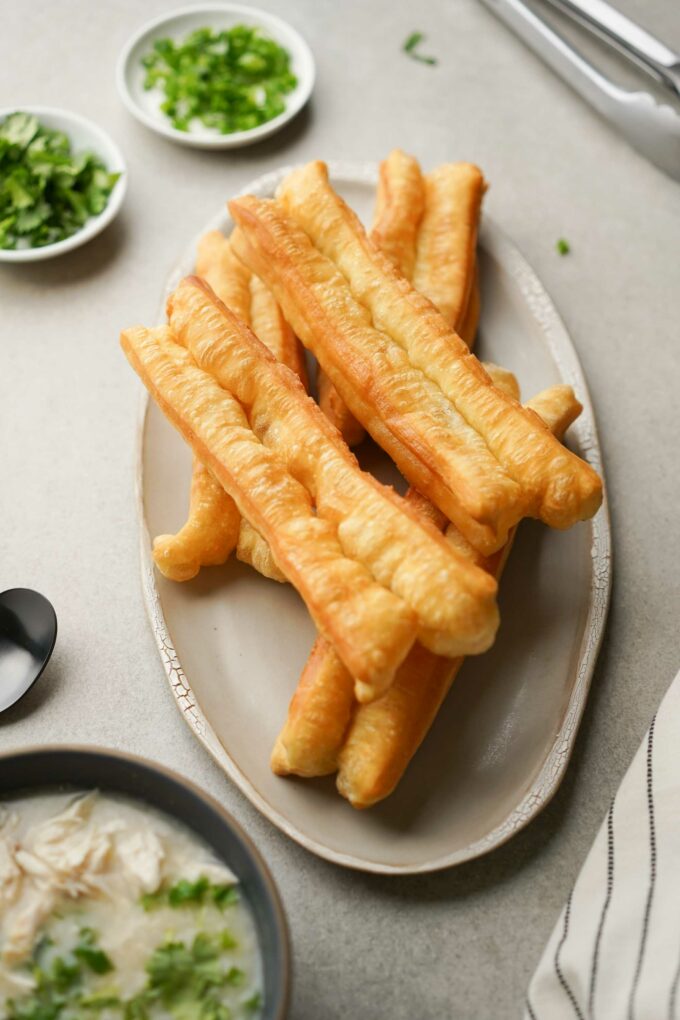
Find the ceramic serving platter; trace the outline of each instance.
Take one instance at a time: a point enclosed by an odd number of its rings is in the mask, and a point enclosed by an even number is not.
[[[356,812],[336,793],[332,779],[308,781],[277,778],[269,771],[268,756],[315,635],[305,606],[292,587],[267,580],[234,559],[184,584],[168,582],[155,571],[150,554],[150,536],[178,529],[186,515],[191,454],[155,406],[144,399],[140,430],[138,489],[144,593],[153,630],[170,687],[187,724],[233,782],[270,821],[308,850],[341,865],[381,873],[431,872],[482,855],[510,838],[544,807],[561,781],[576,737],[604,627],[610,591],[610,533],[606,502],[593,520],[559,533],[530,520],[522,523],[500,589],[501,628],[492,651],[466,661],[432,729],[393,796],[368,811]],[[480,236],[482,319],[477,354],[515,371],[525,398],[558,381],[572,384],[585,408],[568,435],[568,444],[601,471],[602,467],[592,407],[574,348],[546,292],[515,246],[487,219]],[[370,220],[377,172],[375,165],[331,165],[332,182],[365,221]],[[361,458],[365,466],[403,489],[404,484],[382,453],[369,445]],[[286,167],[247,186],[243,191],[269,197],[286,171]],[[195,241],[187,250],[168,283],[168,291],[193,267]],[[226,210],[203,228],[231,230]]]

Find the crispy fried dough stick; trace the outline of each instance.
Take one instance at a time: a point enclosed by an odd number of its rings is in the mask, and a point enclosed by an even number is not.
[[[531,410],[522,407],[493,386],[481,366],[433,306],[399,276],[385,257],[370,242],[357,218],[330,186],[326,166],[318,161],[292,172],[279,188],[279,203],[304,231],[316,247],[345,277],[351,297],[383,334],[408,357],[408,362],[433,384],[467,422],[520,487],[523,495],[529,502],[528,512],[557,527],[566,527],[593,514],[601,502],[602,484],[592,467],[560,445]],[[315,342],[339,369],[337,356],[342,345],[335,336]],[[300,275],[303,266],[290,247],[287,253],[288,291],[291,287],[294,268]],[[247,216],[251,243],[259,246],[263,239],[252,227],[252,219]],[[322,309],[328,316],[329,310],[324,300]],[[272,266],[271,277],[278,275]]]
[[[163,534],[156,537],[153,543],[153,558],[158,568],[165,577],[175,581],[186,581],[196,576],[202,566],[222,565],[228,558],[236,544],[240,532],[241,518],[234,502],[194,455],[192,465],[189,514],[181,530],[175,534]]]
[[[219,383],[246,407],[253,431],[281,457],[295,477],[305,485],[315,502],[317,517],[335,521],[344,551],[367,565],[376,580],[400,596],[417,614],[419,636],[423,643],[443,653],[460,644],[480,649],[489,645],[496,628],[495,587],[488,588],[489,577],[452,552],[433,527],[425,525],[400,497],[358,468],[358,464],[336,431],[290,371],[279,365],[249,331],[221,304],[209,288],[196,278],[186,278],[169,301],[169,321],[176,337],[189,348],[197,363],[214,374]],[[277,563],[285,570],[273,548]]]
[[[153,543],[153,558],[160,572],[170,580],[181,581],[190,580],[198,574],[201,567],[224,564],[239,542],[241,519],[233,501],[194,456],[193,460],[189,510],[186,522],[177,533],[157,535]],[[251,291],[250,286],[251,273],[233,253],[228,241],[220,231],[207,232],[198,242],[196,266],[197,273],[206,280],[223,301],[246,323],[250,322]]]
[[[271,757],[271,769],[279,775],[296,774],[306,777],[336,772],[340,757],[344,785],[356,806],[367,806],[391,792],[428,729],[462,659],[449,659],[434,655],[416,643],[397,673],[394,684],[386,694],[371,705],[356,709],[352,678],[327,641],[319,637],[310,656],[290,705],[287,721],[276,742]],[[570,387],[556,386],[538,395],[530,404],[556,432],[563,431],[581,410]],[[497,574],[510,546],[510,542],[487,562],[458,534],[457,548]],[[420,508],[442,529],[447,525],[443,516],[435,520],[432,506],[425,500]],[[417,493],[413,490],[408,495],[414,506],[419,506]],[[354,711],[354,719],[348,735],[347,730]],[[456,530],[449,526],[450,539]],[[362,755],[367,763],[362,771]]]
[[[479,280],[479,272],[477,263],[475,263],[472,287],[468,304],[461,321],[455,327],[461,338],[469,349],[472,350],[474,346],[479,322],[481,307],[481,300]]]
[[[242,321],[250,325],[254,333],[280,362],[296,373],[306,390],[308,386],[304,349],[286,321],[272,293],[258,277],[250,276],[250,316]],[[236,555],[240,561],[247,563],[264,576],[284,584],[287,578],[277,565],[267,543],[246,520],[242,518],[239,531]],[[224,300],[218,291],[213,288],[220,300]],[[227,307],[231,307],[228,301],[224,301]]]
[[[189,513],[186,523],[176,535],[160,535],[154,540],[153,554],[155,562],[164,575],[178,582],[195,577],[202,566],[219,565],[225,562],[235,547],[237,558],[251,565],[265,576],[281,582],[287,580],[275,562],[267,544],[248,522],[241,519],[232,500],[194,457]],[[197,273],[208,282],[219,297],[238,317],[248,324],[276,358],[298,374],[306,388],[307,379],[303,348],[286,322],[272,294],[258,278],[253,276],[233,254],[227,238],[219,231],[210,231],[199,240],[197,252]]]
[[[287,720],[274,746],[270,760],[271,770],[280,775],[296,774],[307,777],[325,775],[336,771],[339,754],[355,703],[353,685],[350,675],[328,641],[318,636],[303,670],[289,707]],[[416,512],[446,534],[447,539],[465,556],[475,556],[471,546],[453,526],[449,526],[445,516],[425,497],[411,487],[404,498]],[[514,395],[519,396],[519,387],[513,374],[490,363],[487,368],[497,385],[504,387]],[[558,402],[552,391],[546,391],[546,417]],[[416,657],[416,643],[405,661]]]
[[[206,280],[214,291],[227,306],[232,309],[233,313],[249,325],[250,321],[251,297],[251,273],[234,254],[228,239],[218,229],[209,232],[200,238],[197,247],[196,274]]]
[[[419,291],[433,302],[470,348],[474,343],[480,307],[477,273],[474,268],[477,231],[484,185],[480,171],[469,164],[446,164],[423,179],[417,160],[396,149],[380,165],[374,222],[370,237],[405,278],[413,282]],[[324,372],[318,369],[319,404],[351,447],[363,439],[364,431]]]
[[[284,317],[272,293],[256,275],[250,278],[250,318],[242,318],[234,308],[234,314],[248,324],[257,337],[261,340],[279,362],[285,365],[298,376],[306,390],[308,383],[304,349]],[[223,299],[217,290],[213,287],[214,292],[227,307],[231,308],[228,302]]]
[[[423,177],[417,159],[395,148],[380,165],[373,224],[371,235],[374,242],[406,279],[412,279],[416,258],[418,234],[425,209],[425,189]]]
[[[417,237],[416,258],[412,274],[406,274],[418,291],[428,297],[454,329],[460,330],[472,295],[474,275],[472,268],[475,264],[478,226],[482,199],[486,186],[481,171],[474,165],[467,163],[451,163],[440,166],[425,176],[425,200],[424,211]]]
[[[356,681],[355,692],[359,701],[385,690],[416,636],[417,620],[414,611],[395,593],[376,582],[364,564],[347,556],[340,543],[336,525],[315,512],[309,492],[292,474],[287,464],[255,434],[241,403],[208,373],[197,366],[189,353],[176,343],[168,327],[150,330],[138,326],[121,333],[121,344],[129,360],[170,422],[179,430],[199,458],[233,498],[240,512],[269,544],[277,562],[304,599],[317,627],[330,641]],[[277,364],[267,349],[232,315],[234,325],[252,338],[252,345],[261,350],[261,361],[289,380],[297,403],[308,402],[300,382],[289,370]]]
[[[372,705],[357,706],[346,739],[339,756],[338,790],[356,808],[368,807],[385,798],[393,791],[428,731],[464,659],[448,659],[433,655],[417,643],[398,671],[394,684],[386,694]],[[539,414],[554,434],[560,437],[582,410],[569,386],[555,386],[539,394],[527,404]],[[514,530],[506,546],[483,564],[496,578],[500,577],[514,538]]]
[[[409,279],[412,275],[416,257],[416,243],[418,230],[424,207],[424,182],[417,160],[395,148],[380,165],[373,225],[371,237],[400,272]],[[317,375],[318,399],[319,405],[329,419],[337,428],[350,447],[357,445],[365,437],[365,430],[353,415],[324,371],[320,366]]]
[[[232,212],[242,228],[231,236],[237,254],[267,280],[300,338],[312,349],[352,411],[390,455],[410,483],[426,495],[480,548],[495,549],[528,507],[520,486],[505,472],[480,435],[465,421],[442,390],[408,359],[407,351],[371,325],[368,311],[355,300],[341,272],[313,246],[305,233],[282,213],[274,202],[247,197],[231,203]],[[485,388],[492,389],[488,376]]]

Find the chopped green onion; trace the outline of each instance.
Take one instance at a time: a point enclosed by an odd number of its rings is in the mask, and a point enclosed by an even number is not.
[[[409,35],[403,45],[403,51],[407,53],[414,60],[430,65],[435,65],[438,63],[437,59],[431,56],[426,56],[417,52],[416,49],[425,38],[424,34],[417,30]]]
[[[556,244],[556,248],[557,252],[561,255],[565,255],[569,253],[571,249],[568,241],[563,238],[559,238]]]
[[[271,120],[285,111],[285,97],[297,86],[297,80],[291,69],[290,54],[256,27],[237,25],[222,32],[207,28],[195,30],[181,42],[166,38],[156,40],[151,51],[144,55],[141,62],[145,70],[144,86],[146,90],[159,89],[164,98],[159,107],[178,131],[189,131],[195,119],[223,134],[252,129]]]

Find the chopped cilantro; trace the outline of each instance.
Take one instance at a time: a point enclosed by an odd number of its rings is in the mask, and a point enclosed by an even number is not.
[[[427,56],[417,52],[416,49],[425,37],[423,33],[416,31],[408,36],[403,45],[403,51],[407,53],[412,59],[428,65],[435,65],[438,63],[437,59],[431,56]]]
[[[232,884],[225,883],[219,884],[214,884],[204,875],[195,880],[182,879],[170,887],[162,887],[152,893],[142,896],[140,902],[143,908],[148,911],[166,903],[173,908],[181,908],[187,906],[203,905],[211,900],[218,908],[222,909],[233,905],[239,901],[238,889]]]
[[[88,996],[81,996],[77,1002],[78,1006],[94,1011],[108,1009],[114,1007],[120,1007],[122,1003],[119,995],[114,992],[101,992]]]
[[[233,885],[222,884],[224,885],[213,885],[211,891],[212,898],[214,902],[218,907],[223,908],[234,905],[239,902],[239,893],[237,887]]]
[[[297,86],[297,80],[291,70],[289,53],[257,28],[244,25],[238,25],[220,32],[207,27],[196,30],[180,42],[168,38],[156,39],[152,49],[141,59],[145,72],[144,87],[148,90],[159,88],[165,97],[160,107],[177,130],[188,131],[194,118],[223,134],[252,129],[271,120],[285,110],[285,96]]]
[[[89,969],[98,974],[103,974],[108,973],[113,969],[113,965],[107,954],[102,950],[96,946],[96,936],[92,929],[85,928],[80,931],[80,941],[73,951],[74,956],[86,965]]]
[[[150,1006],[155,1003],[165,1008],[175,1020],[229,1020],[231,1012],[220,1000],[220,989],[227,985],[239,985],[246,975],[235,966],[225,970],[220,962],[221,944],[220,937],[199,933],[190,946],[181,941],[170,941],[156,949],[146,966],[148,980],[146,988],[126,1005],[125,1020],[147,1020]]]
[[[222,950],[230,950],[238,947],[238,942],[232,934],[227,928],[220,933],[220,942]]]
[[[143,908],[147,912],[154,909],[162,904],[166,898],[166,890],[161,887],[154,892],[143,894],[140,899],[140,903]]]
[[[95,978],[114,970],[112,961],[99,946],[96,932],[90,928],[81,928],[76,946],[62,955],[48,958],[47,953],[54,944],[46,936],[39,940],[32,956],[32,973],[35,983],[34,990],[18,999],[7,1001],[3,1020],[95,1020],[112,1009],[117,1020],[148,1020],[161,1015],[177,1020],[231,1020],[232,1013],[223,1000],[228,994],[242,995],[229,989],[241,989],[247,979],[245,971],[231,963],[228,953],[238,945],[230,930],[200,932],[187,942],[171,937],[155,949],[145,964],[147,979],[144,988],[130,999],[123,998],[115,985],[106,985]],[[178,905],[214,902],[215,891],[232,890],[232,886],[214,885],[203,876],[194,882],[183,880],[163,893],[167,904],[173,890]],[[258,1011],[262,1001],[260,992],[253,992],[241,1005],[250,1011]]]
[[[69,237],[78,231],[90,217],[102,212],[120,175],[109,172],[98,157],[90,153],[73,153],[69,139],[62,133],[43,127],[35,116],[24,112],[14,112],[0,124],[0,248],[41,247]]]
[[[251,1011],[259,1010],[262,1006],[263,1002],[263,998],[261,993],[259,990],[252,993],[248,998],[244,1000],[243,1004],[245,1008]]]
[[[568,241],[561,237],[556,243],[556,248],[557,252],[561,255],[565,255],[569,253],[571,249]]]
[[[207,878],[203,876],[192,882],[183,878],[168,890],[168,901],[171,907],[178,907],[190,904],[199,904],[203,902],[211,884]]]

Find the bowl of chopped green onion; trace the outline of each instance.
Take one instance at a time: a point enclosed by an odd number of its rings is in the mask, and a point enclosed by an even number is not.
[[[128,110],[144,125],[177,143],[205,149],[226,149],[252,144],[276,132],[292,119],[307,102],[314,83],[315,69],[312,54],[304,39],[286,22],[267,12],[237,4],[212,4],[186,8],[148,23],[126,44],[117,65],[117,89]]]
[[[126,187],[125,165],[121,153],[110,138],[95,124],[71,112],[40,106],[0,109],[0,261],[11,262],[35,261],[53,257],[74,249],[100,233],[120,210]]]

